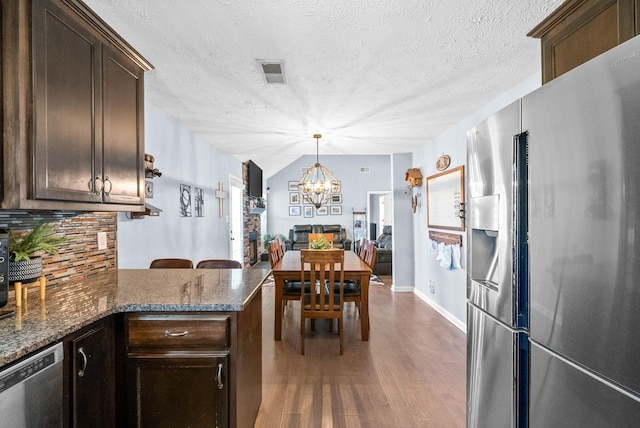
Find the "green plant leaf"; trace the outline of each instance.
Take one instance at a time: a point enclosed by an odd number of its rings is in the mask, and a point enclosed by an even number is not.
[[[52,255],[58,255],[57,248],[68,241],[66,237],[53,234],[54,224],[44,222],[40,222],[36,227],[29,232],[23,233],[19,233],[9,230],[9,244],[10,260],[15,261],[28,260],[34,253],[43,252]]]

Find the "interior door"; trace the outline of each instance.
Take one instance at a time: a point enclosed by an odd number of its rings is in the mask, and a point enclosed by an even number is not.
[[[244,186],[242,182],[239,178],[231,176],[230,178],[229,207],[229,226],[230,248],[230,258],[244,264],[243,225],[243,194]]]

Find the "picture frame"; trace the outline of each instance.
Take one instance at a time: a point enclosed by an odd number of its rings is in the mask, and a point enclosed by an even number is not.
[[[288,181],[288,189],[289,191],[293,191],[297,192],[299,188],[298,187],[298,181]]]
[[[301,214],[301,207],[299,206],[290,206],[289,209],[289,216],[300,216]]]
[[[464,231],[465,227],[463,215],[464,211],[463,207],[465,195],[464,194],[464,165],[435,175],[427,177],[426,181],[427,201],[427,224],[428,228],[434,228]]]
[[[332,190],[334,193],[338,193],[341,192],[341,182],[338,180],[332,182]]]
[[[204,210],[204,188],[194,187],[194,209],[196,217],[205,217]]]
[[[313,206],[309,205],[310,206],[303,206],[303,217],[306,218],[313,218]]]
[[[340,194],[334,194],[331,196],[331,200],[330,203],[333,204],[342,204],[342,195]]]
[[[326,205],[316,209],[316,216],[324,216],[328,215],[328,209]]]
[[[289,194],[290,204],[299,204],[300,202],[300,194],[297,192],[290,192]]]
[[[179,201],[180,205],[179,208],[181,217],[191,217],[191,186],[186,184],[180,184],[180,196]]]
[[[330,208],[330,214],[333,215],[342,215],[342,206],[340,205],[332,205]]]

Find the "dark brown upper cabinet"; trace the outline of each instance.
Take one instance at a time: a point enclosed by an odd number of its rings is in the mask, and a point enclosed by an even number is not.
[[[1,209],[64,209],[98,211],[141,211],[144,207],[144,72],[153,67],[85,5],[77,0],[2,1],[2,70],[4,97],[2,116],[4,133],[2,170],[3,188]]]
[[[567,0],[548,17],[527,34],[529,36],[541,39],[542,65],[542,84],[546,83],[589,60],[639,34],[640,0]]]

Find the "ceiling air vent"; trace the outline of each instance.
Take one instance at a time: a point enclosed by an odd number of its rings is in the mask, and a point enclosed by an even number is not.
[[[371,167],[360,167],[359,170],[360,173],[370,173],[371,171]]]
[[[284,61],[258,60],[257,61],[266,83],[269,84],[286,84],[286,79],[284,73]]]

